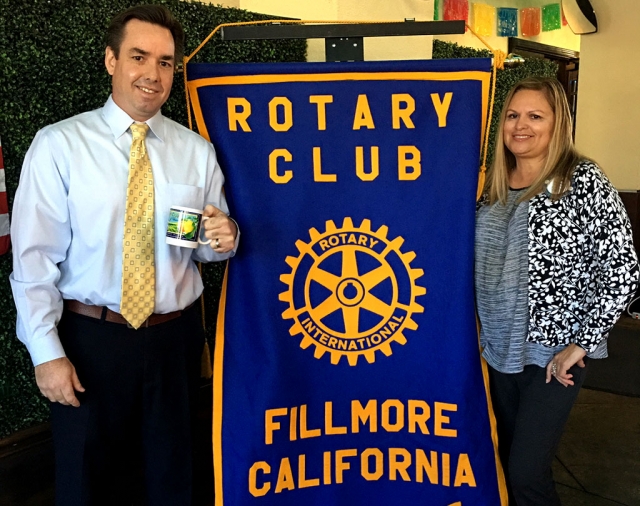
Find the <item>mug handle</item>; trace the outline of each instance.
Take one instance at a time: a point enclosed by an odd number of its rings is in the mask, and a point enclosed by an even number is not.
[[[199,244],[206,245],[211,243],[212,241],[212,239],[208,239],[207,241],[202,241],[200,237],[200,233],[199,233],[198,242]],[[204,215],[201,219],[201,225],[205,221],[211,217],[205,216]],[[199,232],[201,232],[204,227],[201,227],[200,231]]]

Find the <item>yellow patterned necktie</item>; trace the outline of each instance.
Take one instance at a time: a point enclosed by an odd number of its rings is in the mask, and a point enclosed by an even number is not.
[[[148,125],[135,123],[130,126],[133,137],[130,154],[124,232],[122,262],[122,291],[120,312],[133,328],[138,329],[154,311],[155,305],[154,213],[154,192],[152,168],[146,149],[145,141]]]

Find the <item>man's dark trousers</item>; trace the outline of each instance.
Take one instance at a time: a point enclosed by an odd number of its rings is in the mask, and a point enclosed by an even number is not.
[[[56,506],[130,505],[139,495],[144,495],[146,504],[157,506],[167,505],[183,506],[191,504],[193,427],[204,338],[199,307],[196,303],[179,317],[167,322],[136,330],[119,323],[112,323],[65,311],[58,327],[61,342],[86,392],[77,394],[81,406],[77,408],[52,403],[52,426],[54,439],[56,470]]]

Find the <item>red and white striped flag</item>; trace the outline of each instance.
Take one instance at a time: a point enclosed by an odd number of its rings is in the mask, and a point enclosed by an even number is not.
[[[8,210],[8,204],[6,190],[4,164],[2,153],[2,149],[1,138],[0,141],[0,254],[4,254],[9,251],[10,243],[10,226]]]

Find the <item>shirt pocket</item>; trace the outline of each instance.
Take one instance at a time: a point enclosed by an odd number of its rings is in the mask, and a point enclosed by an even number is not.
[[[171,183],[167,183],[163,188],[156,189],[156,194],[155,203],[157,211],[157,215],[161,222],[166,224],[168,221],[169,211],[172,206],[178,206],[187,207],[199,210],[203,210],[204,204],[204,189],[197,186]]]

